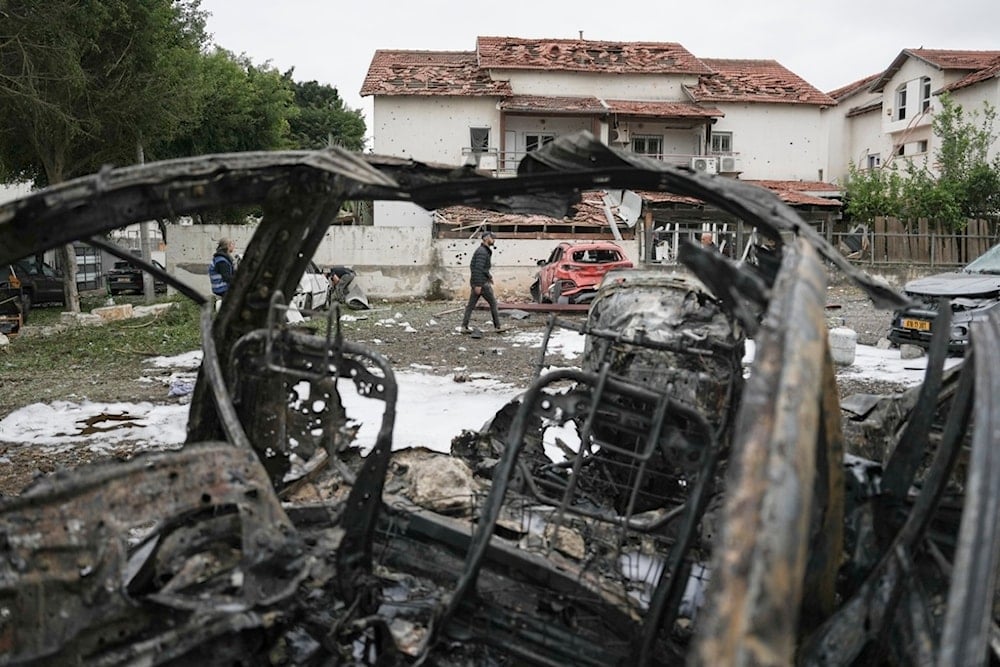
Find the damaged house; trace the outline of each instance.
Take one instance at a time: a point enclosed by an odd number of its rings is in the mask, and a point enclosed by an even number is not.
[[[512,176],[525,156],[559,136],[586,130],[611,147],[666,164],[755,182],[772,189],[813,223],[829,225],[839,210],[839,189],[824,182],[827,154],[824,109],[837,103],[776,61],[698,58],[678,43],[479,37],[474,50],[458,52],[377,50],[360,93],[374,98],[374,152],[448,164],[470,164],[497,177]],[[734,217],[698,200],[668,199],[653,193],[600,190],[589,198],[606,204],[591,210],[577,210],[572,218],[544,222],[491,217],[489,224],[506,239],[597,237],[629,240],[629,254],[634,261],[675,261],[680,241],[703,229],[732,235],[731,244],[738,253],[749,243]],[[383,202],[375,204],[375,226],[436,224],[436,234],[466,231],[472,220],[461,211],[426,212],[405,203]]]

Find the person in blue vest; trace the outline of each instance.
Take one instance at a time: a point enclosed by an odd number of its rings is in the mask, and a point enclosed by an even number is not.
[[[234,276],[236,266],[233,256],[236,246],[235,242],[230,239],[221,238],[209,266],[209,274],[212,293],[221,298],[228,292]]]

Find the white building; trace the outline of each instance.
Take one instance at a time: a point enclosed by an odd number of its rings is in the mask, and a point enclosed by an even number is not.
[[[938,148],[932,129],[934,113],[941,108],[939,94],[948,91],[966,113],[966,119],[973,111],[982,114],[984,102],[1000,109],[1000,51],[977,51],[926,49],[903,49],[885,70],[830,93],[838,102],[838,106],[827,109],[830,143],[830,176],[841,184],[848,174],[849,163],[860,169],[884,167],[901,160],[914,160],[934,171],[934,156]],[[995,141],[990,152],[990,160],[1000,152],[1000,142]]]
[[[586,129],[609,144],[671,163],[746,179],[780,181],[822,181],[826,173],[829,146],[823,110],[837,102],[773,60],[701,60],[676,43],[478,37],[475,51],[457,52],[380,50],[375,53],[360,94],[374,96],[374,153],[452,164],[472,161],[500,176],[513,174],[522,156],[560,135]],[[409,204],[376,203],[374,224],[395,226],[430,222],[430,214]]]

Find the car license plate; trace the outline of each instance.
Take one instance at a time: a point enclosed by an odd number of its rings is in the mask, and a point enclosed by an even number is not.
[[[902,328],[911,329],[921,331],[930,331],[931,326],[929,321],[914,319],[902,319]]]

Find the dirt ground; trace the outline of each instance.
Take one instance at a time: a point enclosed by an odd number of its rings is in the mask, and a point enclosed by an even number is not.
[[[456,381],[488,375],[522,387],[531,381],[540,358],[540,349],[518,340],[524,332],[544,332],[550,315],[536,312],[524,317],[502,309],[503,333],[494,333],[487,310],[477,310],[472,323],[483,330],[481,339],[459,333],[464,301],[418,301],[388,302],[375,300],[368,311],[345,311],[342,326],[346,339],[369,345],[389,360],[395,370],[410,370],[454,376]],[[79,372],[52,371],[41,381],[35,402],[71,401],[138,402],[171,403],[182,399],[167,397],[170,371],[153,368],[136,360],[134,377],[104,377],[98,369],[83,369]],[[0,495],[16,495],[35,477],[101,460],[127,460],[133,456],[137,447],[130,442],[107,447],[29,447],[0,443]],[[858,289],[845,285],[833,286],[828,291],[828,316],[858,332],[858,343],[873,345],[886,334],[891,313],[875,310]],[[841,396],[857,393],[891,393],[899,388],[885,382],[854,380],[841,384]],[[569,321],[584,322],[585,313],[559,315]],[[22,406],[4,404],[1,417]],[[33,335],[28,326],[25,335]]]

